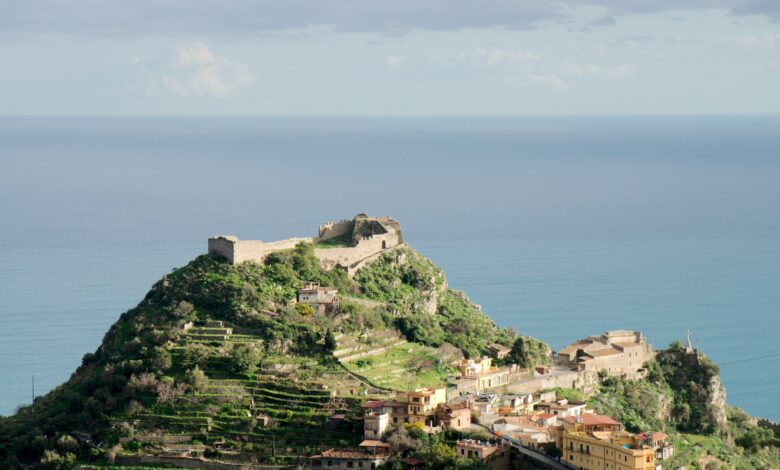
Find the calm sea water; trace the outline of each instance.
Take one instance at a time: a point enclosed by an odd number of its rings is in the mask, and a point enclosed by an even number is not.
[[[0,118],[0,414],[7,414],[30,400],[32,375],[40,394],[67,380],[85,352],[93,351],[121,312],[135,305],[159,276],[206,251],[206,237],[218,233],[267,240],[314,233],[319,223],[363,213],[394,216],[402,222],[408,242],[447,271],[451,286],[464,290],[500,324],[542,338],[558,349],[574,339],[609,329],[641,329],[658,348],[683,337],[690,328],[695,344],[720,363],[730,402],[755,414],[780,420],[776,397],[780,384],[780,117],[702,118],[637,118],[265,119]]]

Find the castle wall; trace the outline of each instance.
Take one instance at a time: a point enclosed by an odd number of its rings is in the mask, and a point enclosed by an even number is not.
[[[293,238],[266,243],[261,241],[251,240],[239,240],[238,238],[230,236],[217,236],[209,239],[208,244],[209,253],[220,255],[224,257],[232,264],[238,264],[247,261],[253,261],[262,263],[269,254],[279,251],[293,248],[299,243],[303,242],[312,243],[313,239],[311,237],[299,238]]]
[[[230,263],[234,264],[234,248],[235,244],[238,240],[238,238],[231,236],[216,236],[208,239],[208,253],[219,255],[227,259]]]
[[[353,225],[353,220],[342,220],[338,222],[331,222],[324,224],[319,227],[319,233],[318,240],[323,241],[331,239],[351,232]]]
[[[357,268],[356,265],[368,258],[379,254],[385,250],[399,245],[399,236],[393,233],[387,233],[389,234],[375,235],[370,238],[361,240],[356,247],[315,248],[314,253],[316,257],[320,259],[321,265],[326,269],[331,269],[337,266],[345,267],[351,275]]]
[[[351,276],[361,267],[385,251],[403,244],[402,232],[398,223],[390,218],[371,219],[361,216],[361,218],[328,223],[319,227],[319,237],[292,238],[273,242],[265,242],[254,240],[241,240],[233,236],[215,236],[208,240],[208,252],[225,257],[231,264],[238,264],[247,261],[264,262],[268,255],[275,252],[294,248],[299,243],[314,243],[347,234],[353,234],[358,219],[362,223],[381,224],[376,226],[363,227],[359,233],[373,233],[358,241],[356,246],[349,247],[315,248],[314,253],[323,269],[344,268]]]

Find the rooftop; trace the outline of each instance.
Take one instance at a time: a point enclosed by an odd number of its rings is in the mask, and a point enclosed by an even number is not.
[[[587,426],[604,425],[620,425],[620,423],[610,417],[605,415],[591,414],[584,414],[579,416],[575,416],[565,417],[564,420],[569,423],[574,424],[582,424]]]

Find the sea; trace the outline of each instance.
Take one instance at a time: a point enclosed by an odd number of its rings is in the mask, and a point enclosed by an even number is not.
[[[363,213],[392,216],[401,221],[407,243],[445,269],[451,287],[462,290],[500,325],[540,338],[558,349],[577,339],[612,329],[640,329],[657,349],[686,338],[720,364],[729,403],[758,416],[780,421],[780,136],[779,116],[686,116],[526,117],[295,118],[85,117],[0,117],[0,414],[7,415],[67,380],[85,353],[94,351],[117,316],[136,305],[157,279],[206,251],[208,237],[219,233],[269,241],[294,236],[315,235],[319,224]]]

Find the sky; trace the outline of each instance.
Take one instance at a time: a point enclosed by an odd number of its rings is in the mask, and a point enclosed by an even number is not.
[[[509,0],[0,0],[0,115],[206,115],[566,115],[663,114],[780,114],[780,0],[597,0],[581,1]]]

